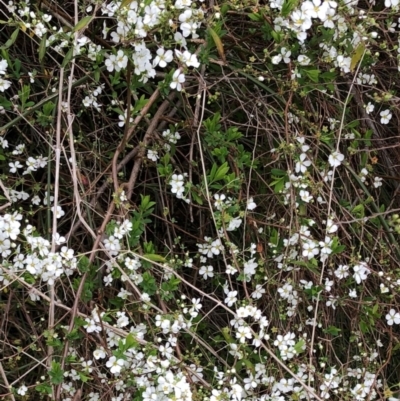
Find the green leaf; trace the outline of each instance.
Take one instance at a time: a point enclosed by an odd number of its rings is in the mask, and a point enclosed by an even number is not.
[[[248,13],[248,17],[253,21],[259,22],[263,20],[263,19],[262,15],[255,13],[250,13],[249,15]]]
[[[144,254],[143,257],[149,260],[156,262],[164,263],[165,262],[165,258],[163,256],[155,254]]]
[[[290,13],[296,6],[298,1],[296,0],[285,0],[282,6],[281,13],[281,14],[283,17],[287,17]]]
[[[192,197],[195,202],[200,205],[203,205],[203,201],[201,197],[194,191],[192,191],[191,194]]]
[[[76,32],[84,29],[88,26],[91,21],[93,17],[91,16],[87,16],[81,19],[75,26],[72,31],[72,32]]]
[[[287,176],[287,171],[282,170],[273,168],[272,170],[271,168],[271,174],[274,176],[280,177],[284,177]]]
[[[360,204],[353,207],[352,212],[356,218],[364,218],[365,216],[365,209],[364,205]]]
[[[304,339],[300,339],[295,345],[294,348],[297,354],[299,354],[303,352],[304,352],[305,348],[304,349],[305,343]]]
[[[40,393],[43,394],[51,395],[52,393],[52,386],[47,383],[42,383],[36,386],[35,385],[35,390]]]
[[[362,42],[360,42],[357,47],[352,57],[351,56],[350,70],[353,72],[358,63],[362,58],[365,52],[365,44]]]
[[[119,8],[120,10],[126,7],[130,6],[130,4],[131,4],[133,0],[122,0],[122,1]]]
[[[51,368],[48,373],[49,373],[50,379],[52,384],[56,384],[54,385],[61,384],[64,380],[64,372],[61,367],[61,364],[58,362],[54,362],[53,360]]]
[[[226,327],[222,328],[221,332],[225,340],[228,344],[235,343],[235,341],[230,334],[230,330],[229,327]]]
[[[89,271],[90,262],[88,257],[85,255],[84,255],[79,259],[78,264],[78,268],[81,273],[85,273]]]
[[[217,49],[219,55],[223,62],[226,63],[226,59],[225,57],[223,45],[221,40],[218,34],[213,29],[209,27],[208,29],[208,33],[209,33]]]
[[[271,181],[271,186],[274,186],[274,191],[275,193],[279,193],[284,187],[286,181],[286,177],[282,177],[277,179],[272,182]]]
[[[10,37],[4,45],[0,47],[0,49],[7,49],[13,45],[16,40],[17,39],[20,28],[17,28],[11,35]]]
[[[149,99],[147,99],[146,100],[145,95],[142,95],[135,104],[134,107],[133,112],[136,113],[137,113],[142,110],[147,103],[148,103]]]
[[[46,49],[47,49],[46,45],[47,39],[47,34],[44,34],[42,38],[39,47],[39,61],[41,64],[46,54]]]
[[[65,56],[63,62],[62,61],[62,66],[64,69],[71,60],[72,60],[73,56],[73,54],[74,50],[73,45],[69,50]]]
[[[344,251],[346,250],[346,246],[344,245],[338,245],[337,247],[333,248],[332,249],[331,255],[336,254],[340,254]]]
[[[229,168],[227,162],[224,162],[219,168],[215,163],[213,166],[209,176],[209,184],[210,184],[223,179],[226,175],[229,170]]]
[[[318,83],[320,71],[318,70],[303,70],[303,71],[308,78],[314,82]]]
[[[133,335],[132,333],[129,333],[125,340],[125,344],[126,350],[133,348],[137,348],[139,344],[139,343]]]
[[[89,380],[90,380],[90,376],[86,376],[84,373],[80,372],[78,372],[79,376],[81,381],[85,383]]]
[[[153,276],[147,271],[142,274],[143,280],[140,284],[140,286],[143,290],[143,291],[147,293],[151,296],[155,294],[157,290],[157,287],[156,282]]]
[[[342,330],[336,327],[331,325],[328,328],[323,330],[325,332],[323,333],[329,334],[334,336],[338,336],[340,333],[341,331]]]

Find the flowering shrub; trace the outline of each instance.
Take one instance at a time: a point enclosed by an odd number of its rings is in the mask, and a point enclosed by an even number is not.
[[[1,356],[2,397],[9,399],[173,401],[394,400],[400,388],[398,375],[400,307],[398,160],[398,96],[400,64],[399,1],[272,0],[217,3],[197,0],[121,0],[60,2],[2,1],[0,68],[0,248]]]

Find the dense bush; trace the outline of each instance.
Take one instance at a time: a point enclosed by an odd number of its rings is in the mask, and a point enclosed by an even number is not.
[[[0,255],[0,352],[1,398],[13,400],[213,401],[360,400],[393,400],[400,389],[400,295],[400,197],[397,190],[400,177],[399,131],[400,39],[399,0],[372,1],[290,0],[205,2],[188,0],[57,1],[51,0],[1,2],[0,93]]]

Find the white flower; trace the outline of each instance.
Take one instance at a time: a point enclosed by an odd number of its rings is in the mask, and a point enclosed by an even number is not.
[[[300,173],[300,172],[304,174],[307,170],[307,168],[311,165],[311,161],[307,160],[307,155],[304,153],[303,152],[300,156],[299,160],[296,164],[296,165],[295,169],[296,173]]]
[[[303,249],[302,254],[303,256],[309,258],[307,259],[311,259],[315,256],[319,254],[319,250],[315,241],[309,241],[303,243]]]
[[[385,7],[389,8],[390,7],[395,7],[399,5],[399,0],[385,0]]]
[[[282,59],[282,55],[280,53],[279,55],[275,55],[271,60],[272,64],[275,64],[276,65],[280,63]]]
[[[281,47],[281,52],[283,60],[286,64],[290,63],[291,59],[290,61],[291,51],[287,50],[284,46],[282,49]]]
[[[0,77],[0,92],[4,92],[6,90],[11,86],[11,82]]]
[[[183,198],[183,194],[185,189],[184,184],[184,178],[182,174],[177,175],[175,173],[171,178],[171,182],[170,180],[169,185],[171,185],[171,192],[176,194],[177,198],[179,199]]]
[[[299,55],[297,59],[300,65],[305,66],[309,65],[310,61],[311,61],[309,57],[305,55]]]
[[[237,291],[229,291],[226,298],[225,299],[225,304],[227,304],[229,308],[230,307],[235,303],[236,303],[237,299]]]
[[[24,395],[28,392],[28,388],[24,385],[22,385],[22,386],[18,388],[17,393],[22,396],[26,396]]]
[[[228,226],[226,229],[228,231],[233,231],[240,227],[242,223],[242,219],[239,217],[235,218],[231,219]]]
[[[214,277],[213,268],[210,264],[209,266],[202,266],[200,269],[199,274],[203,276],[204,279],[207,279],[209,277]]]
[[[252,197],[247,200],[247,209],[250,210],[254,210],[257,206],[258,205],[254,202],[253,197]]]
[[[185,76],[179,69],[175,71],[172,77],[172,82],[170,83],[170,87],[173,89],[177,89],[175,90],[180,91],[182,90],[182,83],[185,82]]]
[[[118,126],[121,127],[123,127],[124,126],[127,119],[127,110],[125,110],[123,115],[120,114],[118,117],[120,121],[118,122]],[[131,116],[129,119],[129,123],[131,123],[133,122],[133,118]]]
[[[155,162],[157,162],[157,161],[159,157],[158,152],[154,150],[149,149],[147,153],[147,158]]]
[[[193,54],[188,51],[187,50],[182,53],[182,52],[176,49],[175,48],[175,53],[179,61],[186,64],[187,67],[192,67],[197,68],[201,65],[198,61],[197,56],[196,54]]]
[[[342,72],[346,73],[350,72],[351,60],[351,58],[349,57],[345,57],[342,55],[338,55],[336,59],[336,64],[342,71]]]
[[[56,218],[58,219],[65,215],[65,213],[61,207],[59,206],[57,206],[56,214]],[[52,205],[51,210],[54,214],[54,206],[53,207]]]
[[[255,274],[255,269],[257,268],[258,264],[256,263],[254,258],[253,258],[248,261],[244,263],[244,274],[248,275],[252,275],[251,276]]]
[[[167,50],[166,52],[164,48],[159,48],[156,53],[158,55],[154,58],[153,63],[153,67],[160,66],[158,67],[164,68],[168,65],[166,64],[170,62],[173,60],[173,54],[171,50]]]
[[[119,359],[117,360],[115,356],[113,356],[107,361],[106,365],[109,369],[110,367],[110,372],[114,374],[117,373],[117,374],[120,373],[121,370],[124,365],[124,361],[123,359]]]
[[[365,262],[359,262],[359,264],[354,266],[353,268],[354,272],[353,276],[357,283],[359,284],[363,281],[367,279],[367,277],[370,273],[370,272]]]
[[[390,309],[389,313],[385,316],[387,321],[387,324],[391,326],[395,323],[396,324],[400,324],[400,314],[393,309]]]
[[[373,186],[376,188],[380,187],[381,185],[382,187],[382,178],[380,177],[375,177],[374,179]]]
[[[106,356],[106,354],[103,348],[98,348],[100,349],[96,349],[93,353],[94,358],[97,359],[104,359]]]
[[[18,168],[22,168],[24,166],[18,161],[17,161],[14,163],[10,162],[9,164],[10,168],[10,173],[16,173]]]
[[[308,203],[313,199],[312,195],[310,195],[308,191],[304,190],[300,190],[299,194],[301,199],[303,200],[301,201]]]
[[[215,201],[214,205],[217,210],[221,211],[223,208],[225,204],[224,201],[226,198],[227,197],[223,194],[215,194],[214,197]]]
[[[371,102],[367,102],[369,103],[365,106],[365,110],[367,114],[369,114],[373,112],[375,107]]]
[[[290,18],[292,19],[293,26],[299,30],[299,31],[303,31],[303,32],[309,29],[312,25],[312,21],[310,17],[300,10],[296,10],[291,14]]]
[[[260,299],[262,296],[266,291],[259,283],[258,285],[257,283],[256,288],[251,295],[252,298],[255,299]]]
[[[380,122],[383,124],[388,124],[392,117],[392,114],[391,114],[389,109],[382,111],[380,113],[381,118]]]
[[[0,75],[5,75],[6,73],[7,67],[8,69],[8,64],[7,60],[3,59],[1,60],[0,61]]]
[[[337,167],[340,166],[344,159],[344,155],[339,152],[335,151],[330,155],[328,160],[330,165],[333,167]]]
[[[338,226],[336,225],[332,219],[328,219],[326,225],[326,229],[327,233],[334,233],[338,230]]]
[[[238,338],[240,343],[245,343],[246,339],[251,339],[252,337],[252,335],[249,327],[247,326],[241,326],[237,329],[236,334],[236,338]]]
[[[389,292],[389,288],[387,287],[382,283],[380,284],[380,288],[382,295],[383,293],[387,293]]]
[[[349,275],[348,270],[349,270],[349,266],[345,265],[339,265],[339,266],[334,272],[335,276],[339,279],[341,279],[345,278]]]

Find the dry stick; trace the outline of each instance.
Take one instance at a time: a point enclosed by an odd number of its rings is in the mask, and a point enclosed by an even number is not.
[[[36,369],[39,365],[43,365],[46,369],[47,368],[46,364],[47,356],[41,361],[40,361],[31,368],[26,371],[17,378],[14,382],[9,385],[12,387],[13,387],[13,385],[22,379],[26,376],[32,371]],[[32,356],[25,352],[21,352],[24,354],[28,357],[34,359]]]
[[[124,134],[122,139],[120,143],[115,152],[112,163],[112,175],[114,183],[114,190],[116,195],[118,195],[118,191],[119,187],[118,180],[117,162],[119,155],[124,149],[126,145],[128,138],[129,126],[131,107],[131,62],[128,62],[127,74],[126,78],[127,82],[127,103],[125,121],[125,125]]]
[[[139,146],[137,146],[129,152],[117,166],[117,171],[119,171],[133,158],[138,154],[139,150]],[[106,179],[105,181],[96,193],[92,200],[90,202],[90,207],[94,207],[96,203],[101,196],[105,191],[109,185],[110,184],[108,180]],[[82,224],[82,223],[79,219],[71,229],[67,237],[67,241],[71,237]],[[87,212],[83,213],[83,217],[86,217],[86,213]],[[104,175],[104,172],[99,175]],[[107,170],[110,168],[108,167],[105,169]]]
[[[356,70],[344,103],[343,108],[338,134],[337,143],[335,151],[338,152],[340,144],[342,132],[343,131],[346,108],[350,99],[353,87],[356,81],[357,76],[364,57],[367,49],[365,49],[362,56],[360,61]],[[316,328],[317,316],[319,308],[320,299],[321,291],[317,295],[314,316],[310,346],[309,359],[309,365],[310,371],[312,368],[313,351],[314,345]],[[327,213],[327,217],[328,219],[331,212],[332,205],[333,190],[336,168],[334,165],[332,175],[329,195]],[[323,262],[321,271],[319,284],[322,285],[326,264],[327,259]],[[311,383],[311,375],[309,375],[308,382],[309,386]]]
[[[78,185],[76,163],[76,156],[74,150],[74,142],[72,128],[73,120],[70,107],[71,103],[75,63],[75,58],[74,56],[71,63],[71,70],[69,76],[67,96],[67,101],[68,123],[67,130],[69,134],[69,139],[72,156],[72,163],[74,194],[77,206],[77,212],[80,219],[88,231],[94,234],[91,228],[83,218],[81,213],[80,206],[81,200],[78,189]],[[81,280],[75,299],[74,306],[72,310],[72,314],[68,334],[72,331],[77,308],[87,274],[86,272]],[[64,347],[63,355],[61,363],[62,369],[64,366],[65,360],[68,350],[68,340],[66,340]],[[55,400],[59,400],[61,389],[61,385],[57,385],[54,398],[54,387],[53,390],[53,397]],[[76,25],[78,21],[78,7],[77,0],[74,1],[75,21]],[[98,241],[95,242],[93,252],[91,256],[92,262],[99,242],[101,233],[98,235]],[[79,32],[75,32],[74,39],[74,50],[78,38]],[[62,81],[60,79],[60,85],[62,85]],[[75,49],[74,51],[74,55],[75,57]]]
[[[157,88],[150,98],[146,105],[143,108],[141,112],[135,119],[132,125],[129,129],[125,130],[124,136],[114,155],[112,163],[112,169],[114,182],[114,187],[116,184],[116,191],[118,190],[117,177],[117,163],[118,157],[120,153],[127,143],[134,132],[135,129],[142,119],[147,113],[150,108],[160,95],[159,89]],[[130,199],[130,195],[127,195],[127,198]],[[129,115],[128,117],[127,117],[129,122]],[[140,149],[139,152],[140,155]]]
[[[261,347],[267,352],[269,356],[273,359],[286,371],[301,384],[302,387],[306,390],[308,394],[308,399],[311,395],[320,401],[324,401],[313,390],[310,385],[308,385],[301,379],[288,367],[263,343],[261,343]],[[210,195],[207,181],[206,176],[206,171],[204,157],[202,150],[201,143],[200,133],[201,123],[197,130],[197,134],[200,152],[200,156],[204,179],[205,188],[208,201],[210,209],[213,219],[215,227],[217,227],[215,217],[211,203]],[[218,300],[215,299],[211,296],[205,293],[198,288],[187,281],[175,271],[173,271],[165,266],[164,268],[171,271],[175,275],[183,282],[204,296],[210,299],[226,310],[231,314],[235,315],[235,313]],[[203,91],[203,104],[201,115],[201,122],[204,117],[205,106],[206,92],[205,88]],[[225,263],[226,263],[225,253],[222,253]],[[138,257],[144,259],[142,255],[135,255]],[[218,236],[221,240],[221,237],[217,229]],[[155,262],[151,262],[157,265],[159,265]]]
[[[9,202],[4,205],[3,204],[0,208],[0,211],[4,209],[7,209],[12,203],[9,193],[8,189],[4,186],[3,182],[0,179],[0,187],[3,191],[4,195],[8,201]]]
[[[5,384],[5,385],[10,392],[9,394],[12,400],[15,401],[15,398],[11,391],[11,389],[8,381],[6,376],[1,362],[0,363],[0,374],[2,377]]]
[[[199,118],[201,107],[201,100],[203,91],[205,88],[205,81],[204,77],[205,73],[205,65],[202,65],[200,74],[201,78],[199,86],[199,90],[197,95],[196,104],[193,122],[193,127],[197,129],[199,125]],[[190,144],[189,163],[189,182],[192,182],[193,168],[193,160],[194,142],[197,137],[196,135],[192,135],[191,146]],[[190,204],[189,206],[190,220],[192,224],[194,222],[193,211],[193,206],[191,197],[191,193],[189,193]]]
[[[56,246],[56,239],[55,235],[57,232],[57,214],[59,191],[60,167],[61,141],[61,129],[62,97],[62,92],[64,73],[64,68],[60,68],[59,87],[59,92],[57,116],[56,136],[55,153],[55,172],[54,195],[53,211],[52,234],[52,239],[51,252],[54,254]],[[51,332],[54,328],[54,317],[55,309],[54,305],[55,295],[54,283],[49,285],[50,299],[49,315],[48,320],[48,330]],[[53,346],[48,345],[48,362],[47,364],[50,370],[52,363],[52,357],[54,350]],[[54,398],[54,386],[52,389]]]
[[[134,186],[137,179],[144,155],[145,148],[150,141],[152,134],[155,130],[160,119],[176,95],[174,90],[164,101],[159,108],[153,117],[149,126],[145,134],[142,143],[138,146],[142,146],[139,150],[138,156],[135,161],[128,184],[127,189],[127,198],[130,199],[132,195]],[[153,101],[158,97],[159,93],[157,88],[156,92],[157,94]],[[153,98],[154,94],[153,94],[149,101]]]

